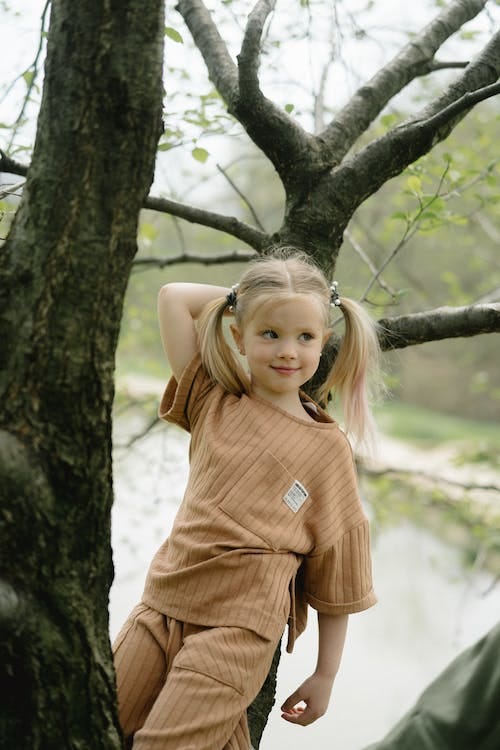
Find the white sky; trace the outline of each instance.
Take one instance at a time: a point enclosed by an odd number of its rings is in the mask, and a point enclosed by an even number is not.
[[[361,82],[369,78],[388,59],[391,46],[398,49],[404,41],[402,31],[419,30],[438,13],[433,0],[422,0],[410,3],[399,0],[376,0],[367,20],[360,12],[367,0],[350,0],[344,4],[360,24],[372,30],[373,39],[360,41],[337,38],[343,63],[334,66],[329,77],[329,105],[339,108]],[[270,22],[269,38],[286,38],[287,42],[276,51],[275,70],[269,69],[270,56],[263,57],[261,73],[265,93],[283,106],[288,103],[295,105],[295,115],[307,129],[313,127],[310,115],[312,89],[317,85],[328,43],[329,18],[325,9],[335,7],[333,3],[310,0],[314,12],[311,16],[317,32],[325,41],[318,41],[312,53],[301,41],[291,39],[291,31],[282,30],[299,5],[299,0],[278,0],[276,11]],[[25,81],[20,79],[5,98],[5,90],[31,63],[35,56],[39,38],[40,19],[46,0],[15,0],[15,13],[0,10],[0,49],[2,53],[2,70],[0,76],[0,123],[12,123],[20,109],[26,89]],[[227,143],[221,146],[220,140],[201,135],[199,128],[186,126],[183,122],[181,113],[186,106],[197,107],[199,93],[208,93],[212,87],[208,81],[199,53],[188,45],[189,34],[179,14],[174,9],[175,2],[166,2],[166,23],[180,31],[187,43],[180,45],[166,38],[166,67],[186,68],[190,73],[191,81],[185,84],[172,71],[166,70],[166,123],[171,127],[181,126],[186,132],[186,138],[218,155],[227,153]],[[162,155],[157,173],[161,183],[162,166],[173,161],[175,170],[185,161],[184,168],[206,175],[207,168],[194,162],[188,149],[175,149],[174,159],[169,153]],[[471,56],[474,45],[456,41],[449,41],[438,57],[449,58]],[[228,35],[230,51],[236,55],[241,36],[228,7],[226,21],[221,24],[222,33],[230,22],[234,25]],[[468,25],[468,29],[486,29],[492,22],[485,13]],[[17,143],[27,146],[33,135],[35,126],[33,121]],[[491,1],[489,12],[500,22],[500,7]],[[234,7],[240,10],[250,5],[249,0],[238,0]],[[7,131],[0,129],[0,147],[5,148]],[[307,15],[303,10],[300,17],[303,28],[308,24]],[[221,8],[221,0],[212,0],[209,6]],[[300,24],[291,28],[300,30]],[[17,157],[23,161],[21,151]],[[440,80],[435,74],[433,80]]]

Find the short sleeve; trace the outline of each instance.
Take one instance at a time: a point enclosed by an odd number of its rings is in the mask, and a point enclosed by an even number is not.
[[[308,604],[321,613],[335,615],[359,612],[375,604],[377,600],[373,590],[368,520],[365,520],[342,535],[336,543],[320,554],[307,556],[303,563],[303,593]]]
[[[158,412],[160,418],[164,420],[175,424],[190,432],[199,414],[207,394],[214,388],[214,384],[210,379],[202,364],[200,355],[198,352],[188,364],[180,377],[179,382],[172,376],[167,385],[161,400]]]

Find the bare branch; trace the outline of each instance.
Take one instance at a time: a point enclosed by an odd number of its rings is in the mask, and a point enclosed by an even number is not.
[[[356,253],[370,270],[376,279],[381,288],[394,299],[396,296],[395,290],[393,289],[380,278],[380,274],[373,262],[350,232],[346,230],[343,235],[348,241]]]
[[[388,466],[376,469],[363,464],[360,468],[360,472],[374,477],[383,476],[390,474],[394,475],[407,476],[413,479],[423,479],[428,480],[434,483],[445,484],[469,491],[499,492],[500,486],[493,484],[480,484],[452,479],[418,469],[414,470]]]
[[[5,187],[0,188],[0,199],[2,199],[9,195],[15,194],[19,190],[24,186],[25,182],[23,179],[23,181],[13,185],[3,186]]]
[[[420,124],[424,127],[438,133],[439,129],[446,125],[470,109],[476,104],[494,96],[500,93],[500,83],[494,83],[476,90],[465,93],[461,98],[451,103],[443,109],[425,120],[413,120],[411,124]],[[437,141],[443,138],[438,134]],[[500,43],[500,33],[497,41]]]
[[[271,236],[240,221],[234,217],[226,216],[168,199],[149,196],[142,207],[176,216],[192,223],[200,224],[226,233],[241,240],[256,250],[260,250],[271,244]]]
[[[256,145],[261,149],[274,165],[283,181],[304,180],[304,170],[308,167],[310,150],[319,148],[315,140],[288,116],[286,112],[265,97],[260,90],[257,76],[261,37],[263,25],[276,0],[259,0],[250,16],[245,33],[237,70],[218,31],[210,14],[201,0],[179,0],[177,8],[183,17],[206,64],[210,78],[225,101],[229,113],[238,119]]]
[[[231,187],[236,193],[243,201],[248,208],[257,226],[260,230],[265,231],[265,229],[259,218],[257,213],[252,204],[245,194],[241,191],[235,183],[230,177],[225,169],[219,164],[217,164],[216,167],[224,177]]]
[[[39,64],[43,48],[46,30],[46,23],[51,0],[47,0],[43,9],[41,17],[40,35],[38,48],[33,62],[12,84],[7,90],[3,98],[7,96],[13,86],[19,78],[27,76],[25,74],[32,73],[28,82],[27,89],[21,109],[15,121],[12,129],[8,146],[8,150],[11,148],[20,125],[21,124],[37,77]]]
[[[0,173],[4,173],[13,174],[25,177],[28,171],[28,166],[16,161],[8,156],[4,151],[0,149]]]
[[[342,185],[346,179],[352,180],[357,172],[360,189],[356,195],[357,206],[375,192],[389,179],[399,174],[409,165],[428,152],[439,142],[445,139],[466,113],[476,104],[500,93],[500,83],[494,83],[466,93],[440,111],[433,113],[430,108],[422,112],[419,119],[414,119],[403,124],[370,143],[341,165],[331,175],[331,182],[335,189],[336,184]],[[499,53],[497,75],[500,75],[500,55]],[[491,67],[486,74],[491,78]],[[500,32],[498,38],[498,46],[500,51]],[[430,113],[425,120],[425,112]]]
[[[350,148],[380,113],[391,99],[417,77],[428,73],[433,70],[434,56],[443,43],[484,8],[487,0],[455,0],[445,6],[438,16],[418,34],[385,66],[366,84],[359,89],[320,136],[324,143],[332,164],[340,163]]]
[[[379,281],[379,277],[386,268],[399,253],[403,247],[407,245],[412,238],[417,232],[421,223],[422,217],[440,195],[441,190],[444,180],[449,169],[449,164],[447,164],[440,178],[439,184],[435,194],[425,201],[419,200],[419,209],[411,221],[408,222],[401,238],[394,248],[388,254],[378,269],[375,269],[372,277],[361,296],[359,301],[362,302],[367,299],[367,296],[374,284]]]
[[[259,0],[249,16],[238,60],[239,79],[240,89],[240,97],[248,95],[252,97],[261,95],[258,76],[258,71],[260,64],[261,42],[264,25],[269,15],[274,9],[277,0]]]
[[[461,337],[468,337],[486,333],[500,332],[500,303],[456,307],[443,307],[424,312],[391,318],[385,318],[378,321],[380,346],[384,350],[391,350],[443,339]]]
[[[256,257],[258,253],[245,251],[234,251],[236,252],[219,255],[201,255],[190,253],[184,253],[167,258],[143,257],[136,258],[133,262],[134,267],[146,266],[162,268],[183,263],[195,263],[207,266],[238,262],[246,262]]]
[[[467,67],[470,63],[470,61],[435,61],[430,64],[428,72],[433,72],[441,70],[450,69],[463,69]]]
[[[428,120],[434,116],[446,110],[451,103],[461,101],[468,93],[486,89],[490,84],[494,84],[500,75],[500,30],[489,39],[489,41],[478,55],[471,61],[462,74],[445,90],[443,94],[417,114],[414,120]]]
[[[150,196],[145,201],[142,207],[181,218],[187,221],[210,227],[217,230],[225,232],[241,240],[256,250],[260,250],[271,244],[271,237],[263,231],[258,230],[233,217],[226,216],[201,209],[169,199]],[[29,167],[13,160],[0,150],[0,172],[26,176]]]
[[[312,150],[318,152],[319,146],[315,138],[298,125],[284,110],[277,106],[262,93],[259,83],[258,74],[260,59],[262,33],[266,19],[274,8],[276,0],[259,0],[249,16],[238,60],[239,78],[239,90],[237,99],[229,110],[240,122],[256,145],[261,149],[274,165],[286,188],[298,183],[303,184],[310,170]]]
[[[213,21],[210,13],[201,0],[179,0],[176,8],[183,18],[206,64],[210,78],[227,104],[234,100],[238,90],[238,77],[236,65],[229,55],[226,45],[219,33]]]

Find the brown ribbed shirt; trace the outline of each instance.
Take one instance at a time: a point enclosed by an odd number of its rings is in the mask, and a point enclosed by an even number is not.
[[[305,626],[307,604],[326,614],[346,614],[363,610],[377,602],[372,587],[368,524],[359,497],[351,449],[346,437],[332,418],[305,396],[315,421],[297,418],[259,397],[229,394],[209,380],[198,354],[185,369],[178,384],[174,378],[170,379],[158,410],[161,417],[191,432],[189,481],[169,537],[154,556],[147,577],[142,601],[178,620],[209,626],[225,625],[249,628],[267,638],[278,639],[289,619],[289,649]]]

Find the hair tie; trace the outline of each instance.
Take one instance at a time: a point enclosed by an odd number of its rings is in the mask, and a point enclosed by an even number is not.
[[[330,304],[333,306],[341,306],[341,300],[338,291],[338,282],[334,281],[330,287]]]
[[[231,292],[226,296],[226,301],[228,307],[233,308],[236,306],[237,298],[237,292],[239,285],[240,284],[234,284],[231,288]]]

